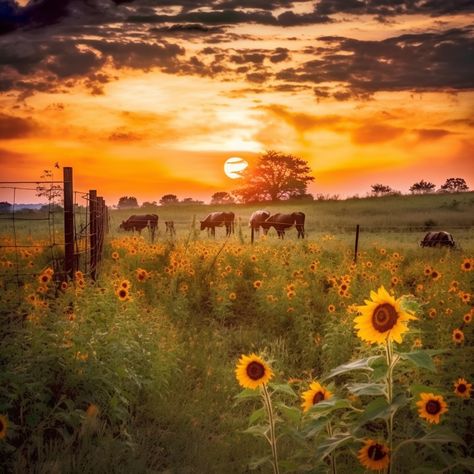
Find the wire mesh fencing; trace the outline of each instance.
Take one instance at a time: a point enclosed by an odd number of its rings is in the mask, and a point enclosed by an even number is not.
[[[104,199],[98,195],[96,190],[84,191],[73,190],[73,169],[68,167],[63,169],[62,180],[53,179],[53,173],[46,170],[39,181],[0,181],[0,191],[4,201],[0,202],[0,283],[4,287],[29,285],[47,269],[51,269],[55,280],[59,282],[72,280],[76,271],[95,279],[102,259],[104,236],[108,228],[108,214]],[[30,204],[39,198],[44,204]]]

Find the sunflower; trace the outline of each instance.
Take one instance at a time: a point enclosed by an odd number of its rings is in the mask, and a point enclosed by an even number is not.
[[[437,312],[438,311],[434,308],[430,308],[430,311],[429,309],[428,314],[430,318],[434,318],[436,316]]]
[[[302,394],[303,403],[301,404],[303,411],[307,411],[314,405],[321,401],[329,399],[333,394],[325,388],[321,386],[319,382],[312,382],[310,385],[310,389],[306,391]]]
[[[473,385],[469,383],[463,378],[459,378],[454,384],[454,391],[455,395],[461,398],[469,399],[471,394],[472,386]]]
[[[439,424],[440,420],[440,416],[448,411],[447,405],[442,396],[440,395],[435,395],[432,393],[426,393],[424,392],[420,394],[421,400],[416,403],[418,407],[419,416],[424,419],[431,423]]]
[[[452,333],[452,338],[455,343],[460,344],[464,341],[464,332],[459,329],[454,329]]]
[[[229,300],[236,300],[237,298],[237,296],[235,292],[230,292],[228,296]]]
[[[358,458],[361,465],[368,469],[375,471],[385,469],[389,464],[390,459],[389,456],[389,451],[388,447],[383,444],[371,439],[366,439],[363,446],[358,453]]]
[[[129,281],[129,280],[125,280],[127,279],[121,281],[119,286],[124,289],[128,290],[129,289],[131,285]]]
[[[370,343],[383,343],[387,340],[393,340],[399,343],[402,343],[402,334],[408,330],[407,325],[409,320],[417,319],[415,316],[403,310],[401,306],[400,299],[396,299],[387,292],[383,286],[378,289],[378,292],[371,291],[371,300],[365,300],[366,306],[356,306],[361,315],[354,319],[356,329],[358,330],[358,335],[361,339]]]
[[[253,282],[253,284],[254,288],[258,289],[261,288],[262,284],[262,281],[261,280],[257,280]]]
[[[331,304],[329,305],[328,306],[328,312],[332,313],[335,312],[336,308],[335,309],[335,305]]]
[[[436,270],[432,270],[431,275],[432,280],[435,281],[439,280],[441,278],[442,274]]]
[[[469,258],[465,258],[461,265],[461,270],[465,272],[471,271],[473,268],[473,260]]]
[[[119,288],[116,293],[116,294],[120,301],[128,301],[129,299],[129,294],[128,289],[124,288]]]
[[[118,260],[119,258],[119,253],[115,251],[114,251],[111,256],[113,260]]]
[[[237,364],[235,371],[236,377],[240,385],[245,388],[255,389],[258,387],[268,383],[273,376],[273,372],[267,363],[261,358],[253,353],[250,356],[242,355]]]
[[[45,285],[49,283],[51,281],[52,277],[50,274],[46,273],[43,273],[39,275],[38,280],[40,284]]]
[[[430,266],[426,266],[428,267],[425,267],[424,272],[425,275],[427,276],[431,274],[432,272],[432,268]]]
[[[471,313],[467,313],[463,316],[463,320],[465,324],[470,324],[472,320],[472,315]]]
[[[2,415],[0,415],[0,439],[4,439],[6,437],[8,425],[8,420],[6,416]]]

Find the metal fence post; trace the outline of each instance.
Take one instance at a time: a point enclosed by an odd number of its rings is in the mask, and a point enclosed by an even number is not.
[[[73,190],[73,171],[72,167],[63,167],[63,189],[64,211],[64,236],[65,248],[64,267],[65,277],[72,279],[75,270],[74,251],[74,213]]]
[[[97,190],[89,190],[89,211],[90,219],[89,217],[90,227],[90,264],[91,276],[94,280],[96,279],[97,263],[98,248],[97,227]]]

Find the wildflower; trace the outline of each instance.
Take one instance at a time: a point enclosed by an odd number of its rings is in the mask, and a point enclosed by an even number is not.
[[[78,270],[78,271],[75,272],[75,279],[84,279],[84,275],[83,272]]]
[[[303,411],[307,411],[314,405],[321,401],[329,399],[332,395],[332,393],[322,386],[317,382],[312,382],[310,385],[310,389],[306,391],[302,394],[303,403],[301,404]]]
[[[427,276],[431,274],[432,272],[432,268],[430,266],[426,266],[428,267],[425,267],[424,272],[425,275]]]
[[[436,281],[440,279],[442,275],[442,274],[436,270],[433,269],[431,273],[431,277],[433,281]]]
[[[454,329],[452,333],[452,338],[455,343],[460,344],[464,341],[464,332],[459,329]]]
[[[335,306],[336,305],[330,304],[327,309],[329,310],[327,311],[331,313],[335,312],[336,309]]]
[[[358,337],[370,343],[383,343],[387,340],[393,340],[399,343],[402,343],[402,334],[408,330],[407,325],[409,320],[417,319],[415,316],[405,311],[401,308],[400,299],[396,299],[387,292],[382,285],[377,292],[371,291],[371,300],[365,300],[366,305],[356,307],[361,315],[355,318],[355,326],[358,331]]]
[[[292,290],[288,290],[287,293],[287,295],[288,299],[292,299],[296,294],[296,292]]]
[[[119,288],[116,293],[116,294],[120,301],[128,301],[130,298],[128,289],[124,288]]]
[[[8,429],[8,420],[6,416],[2,415],[0,415],[0,439],[4,439],[6,436]]]
[[[434,318],[436,316],[437,312],[438,311],[434,308],[430,308],[428,312],[428,314],[430,318]]]
[[[471,392],[472,388],[472,384],[468,383],[464,378],[459,378],[454,384],[454,391],[455,395],[461,398],[469,399],[470,397]]]
[[[52,277],[50,274],[46,273],[43,273],[39,275],[38,280],[41,285],[46,285],[51,281]]]
[[[257,280],[253,282],[253,284],[254,288],[258,289],[261,288],[262,284],[262,281],[261,280]]]
[[[448,411],[447,405],[444,399],[441,395],[435,395],[432,393],[426,393],[424,392],[420,394],[421,400],[416,403],[418,407],[419,417],[426,420],[430,423],[438,424],[440,421],[440,416]]]
[[[381,255],[385,255],[387,252],[385,248],[381,248],[379,251]]]
[[[100,410],[99,410],[98,406],[94,404],[90,404],[87,409],[86,412],[86,416],[89,418],[94,418],[98,415]]]
[[[466,324],[470,324],[472,320],[472,314],[470,313],[466,313],[463,317],[463,322]]]
[[[422,341],[420,338],[416,338],[414,341],[413,346],[415,348],[421,348],[423,346]]]
[[[392,286],[395,286],[400,283],[400,279],[396,276],[394,276],[391,278],[391,282]]]
[[[129,281],[129,280],[124,279],[126,280],[122,280],[119,286],[124,289],[128,290],[131,286],[130,282]]]
[[[260,357],[253,353],[250,356],[242,355],[238,362],[235,371],[236,377],[240,385],[244,388],[256,389],[260,386],[267,384],[273,376],[273,372],[267,363]]]
[[[116,261],[119,259],[119,253],[115,251],[111,254],[112,259]]]
[[[383,444],[371,439],[366,439],[364,445],[358,452],[358,459],[362,466],[368,469],[376,471],[385,469],[389,464],[389,451],[388,447]]]
[[[473,268],[473,259],[467,258],[465,258],[461,265],[461,267],[462,271],[467,272],[472,270]]]
[[[62,291],[66,291],[68,287],[68,283],[66,281],[62,281],[64,282],[61,282],[60,288]]]
[[[237,296],[235,292],[231,292],[228,296],[229,299],[233,301],[234,300],[236,300]]]

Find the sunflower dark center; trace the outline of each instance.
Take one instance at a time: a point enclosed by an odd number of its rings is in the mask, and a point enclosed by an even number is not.
[[[3,431],[5,427],[5,426],[4,422],[0,419],[0,432],[4,432]]]
[[[461,383],[460,383],[457,388],[457,391],[461,393],[463,393],[467,390],[467,386],[465,384]]]
[[[127,293],[126,290],[121,290],[119,293],[120,297],[125,297]]]
[[[385,303],[376,307],[373,313],[372,320],[373,327],[378,331],[382,333],[388,331],[393,328],[396,324],[399,316],[395,308],[391,304]]]
[[[313,405],[317,404],[318,403],[323,400],[324,400],[324,393],[321,391],[319,391],[314,395],[313,400]]]
[[[464,264],[464,268],[469,269],[471,268],[471,266],[470,262],[465,262]]]
[[[438,414],[441,410],[441,405],[439,401],[435,400],[429,400],[426,405],[426,410],[428,414],[433,415],[434,415]]]
[[[246,370],[248,377],[253,380],[258,380],[262,378],[265,374],[265,370],[264,366],[260,363],[256,361],[252,361],[247,367]]]
[[[379,444],[374,444],[376,445],[371,445],[368,449],[368,455],[371,460],[378,461],[384,458],[387,454],[383,448],[383,446]]]

